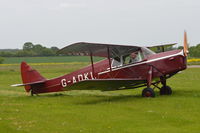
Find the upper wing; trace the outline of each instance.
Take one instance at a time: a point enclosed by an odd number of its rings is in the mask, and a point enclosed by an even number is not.
[[[58,54],[75,55],[79,55],[90,56],[92,53],[92,56],[108,57],[108,47],[110,52],[110,57],[116,57],[120,55],[123,55],[128,52],[130,52],[128,53],[136,51],[141,47],[129,45],[124,45],[110,44],[92,43],[82,42],[78,42],[80,43],[75,43],[70,45],[63,48],[57,52]]]
[[[82,81],[72,85],[73,86],[69,86],[68,89],[75,90],[99,90],[106,91],[117,90],[124,89],[134,86],[139,85],[145,83],[145,81],[144,80],[130,79],[96,79],[92,80],[88,80]]]
[[[146,47],[158,53],[161,52],[167,51],[167,49],[172,48],[172,46],[176,45],[178,43],[174,43],[170,44],[168,44],[158,45],[150,46]]]

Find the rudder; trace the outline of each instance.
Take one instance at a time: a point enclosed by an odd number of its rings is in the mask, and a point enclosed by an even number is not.
[[[46,79],[38,72],[34,69],[31,68],[26,62],[22,62],[21,65],[21,75],[23,83],[24,84],[35,82],[41,81],[45,81]],[[25,85],[25,89],[28,93],[31,89],[31,85],[27,85],[26,87]]]

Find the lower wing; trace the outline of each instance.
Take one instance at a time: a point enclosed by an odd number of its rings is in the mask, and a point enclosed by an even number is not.
[[[74,90],[97,90],[108,91],[117,90],[126,89],[134,86],[135,88],[138,85],[144,84],[146,82],[145,80],[129,79],[95,79],[93,80],[88,80],[82,81],[67,87],[67,89]]]

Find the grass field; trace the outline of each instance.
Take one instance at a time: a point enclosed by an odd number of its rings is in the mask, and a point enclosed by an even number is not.
[[[156,92],[156,98],[142,98],[141,93],[142,89],[128,90],[108,92],[92,91],[72,91],[68,92],[44,94],[39,96],[32,97],[25,93],[23,88],[14,88],[9,86],[9,85],[21,82],[20,77],[19,66],[16,65],[12,66],[0,66],[0,133],[50,133],[145,133],[143,132],[154,133],[199,133],[200,129],[200,68],[190,68],[175,76],[168,80],[168,84],[173,88],[173,94],[170,96],[160,96],[157,89]],[[34,68],[41,72],[44,77],[51,78],[76,70],[89,63],[85,62],[77,64],[59,65],[50,65],[48,66],[44,65],[34,66]]]

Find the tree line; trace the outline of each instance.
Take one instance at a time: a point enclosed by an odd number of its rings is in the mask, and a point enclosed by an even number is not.
[[[192,46],[188,48],[189,52],[189,55],[187,55],[191,58],[200,58],[200,44],[195,45],[197,46]],[[180,46],[176,49],[183,49],[183,46]]]
[[[195,46],[191,46],[189,49],[189,56],[192,57],[198,57],[199,59],[200,55],[200,44],[199,44]]]
[[[34,44],[30,42],[27,42],[23,45],[23,49],[19,50],[8,50],[0,51],[0,56],[3,57],[32,57],[47,56],[56,56],[56,52],[60,49],[59,48],[55,47],[48,48],[44,46],[43,46],[40,44],[35,44],[34,46]]]

